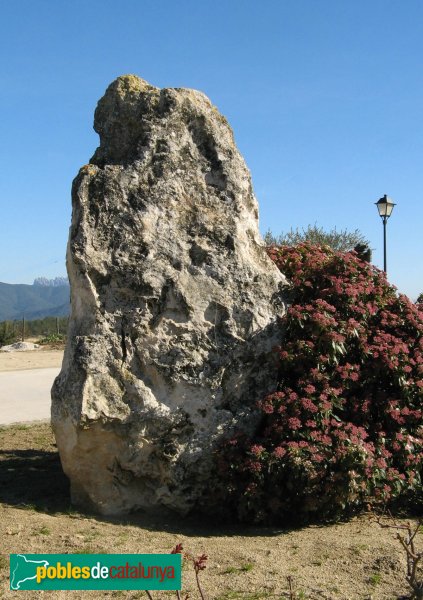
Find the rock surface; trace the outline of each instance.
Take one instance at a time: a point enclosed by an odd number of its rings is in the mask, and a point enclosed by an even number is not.
[[[214,444],[234,426],[249,428],[255,423],[255,401],[276,386],[276,367],[271,348],[280,338],[278,315],[284,312],[280,291],[286,281],[267,256],[258,231],[258,210],[247,168],[235,144],[230,126],[204,94],[188,89],[159,89],[131,75],[120,77],[111,84],[96,108],[94,127],[100,136],[100,145],[88,165],[83,166],[72,184],[73,213],[66,262],[71,286],[71,321],[63,365],[52,391],[52,422],[64,470],[70,479],[73,502],[108,515],[137,508],[152,509],[164,507],[186,513],[207,488]]]

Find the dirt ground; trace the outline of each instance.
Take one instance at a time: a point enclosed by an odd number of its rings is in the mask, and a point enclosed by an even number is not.
[[[9,591],[8,553],[167,553],[179,542],[194,554],[206,553],[209,558],[206,570],[201,573],[207,598],[217,600],[257,600],[289,597],[287,577],[292,577],[296,600],[309,599],[345,599],[392,600],[408,593],[404,575],[406,567],[404,556],[392,529],[383,529],[368,516],[357,517],[350,522],[292,530],[233,526],[229,527],[192,518],[152,518],[142,514],[133,514],[116,520],[77,512],[70,505],[68,483],[62,472],[59,458],[49,423],[38,423],[29,426],[19,425],[0,428],[0,595],[2,599],[16,598],[16,592]],[[146,597],[144,592],[53,592],[21,592],[19,598],[31,600],[45,595],[52,598],[92,599],[121,597],[131,599]],[[191,593],[190,599],[198,598],[192,571],[187,565],[183,573],[183,589]],[[170,592],[154,592],[153,597],[158,599],[173,597]]]
[[[5,371],[22,370],[38,368],[44,368],[61,367],[63,356],[63,350],[53,349],[47,346],[36,350],[20,352],[0,352],[0,372]]]
[[[392,600],[409,593],[405,579],[406,565],[403,552],[393,530],[383,529],[366,515],[344,523],[291,530],[234,526],[230,527],[194,518],[164,517],[154,518],[138,513],[118,519],[108,519],[75,511],[70,504],[68,481],[62,471],[52,432],[48,422],[0,427],[0,599],[16,598],[16,592],[9,591],[9,553],[167,553],[178,543],[194,554],[206,553],[209,557],[206,570],[201,573],[204,590],[209,600],[254,600],[289,598],[288,576],[292,576],[294,600]],[[0,370],[7,370],[61,366],[63,351],[47,349],[29,352],[0,353]],[[49,592],[21,592],[19,598],[29,600],[45,597],[59,599],[67,597],[80,600],[121,597],[130,599],[147,598],[144,592]],[[190,593],[190,600],[199,599],[192,570],[186,565],[183,571],[183,590]],[[154,592],[153,599],[175,597],[174,593]],[[418,543],[423,547],[423,538]]]

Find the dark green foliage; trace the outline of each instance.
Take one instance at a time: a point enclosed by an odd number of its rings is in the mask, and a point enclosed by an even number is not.
[[[337,231],[337,228],[327,231],[315,224],[307,226],[307,229],[292,229],[288,232],[275,236],[270,230],[265,234],[264,239],[268,246],[294,246],[304,242],[316,245],[326,245],[335,250],[344,252],[353,250],[358,245],[369,246],[369,242],[359,230],[355,230],[351,232],[344,230]]]
[[[8,345],[18,341],[18,334],[16,330],[11,322],[7,321],[0,323],[0,346]]]
[[[25,321],[25,339],[32,337],[48,338],[50,336],[61,338],[66,334],[68,326],[69,317],[44,317],[46,318],[29,321]],[[13,343],[22,339],[22,320],[16,320],[14,321],[4,321],[0,323],[0,346]],[[45,343],[53,343],[58,340],[53,340]]]
[[[36,341],[40,345],[61,344],[66,341],[66,337],[64,334],[58,333],[60,334],[54,333],[46,336]]]

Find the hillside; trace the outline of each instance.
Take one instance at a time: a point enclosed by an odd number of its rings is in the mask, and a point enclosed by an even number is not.
[[[69,299],[70,291],[68,285],[43,285],[9,284],[0,282],[0,321],[20,319],[24,316],[27,320],[42,318],[46,316],[65,316],[69,314]]]

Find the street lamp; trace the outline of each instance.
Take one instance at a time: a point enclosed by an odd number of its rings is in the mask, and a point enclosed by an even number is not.
[[[383,221],[384,241],[384,272],[387,273],[386,243],[386,226],[388,218],[391,216],[395,204],[386,194],[375,203],[377,207],[379,214]]]

